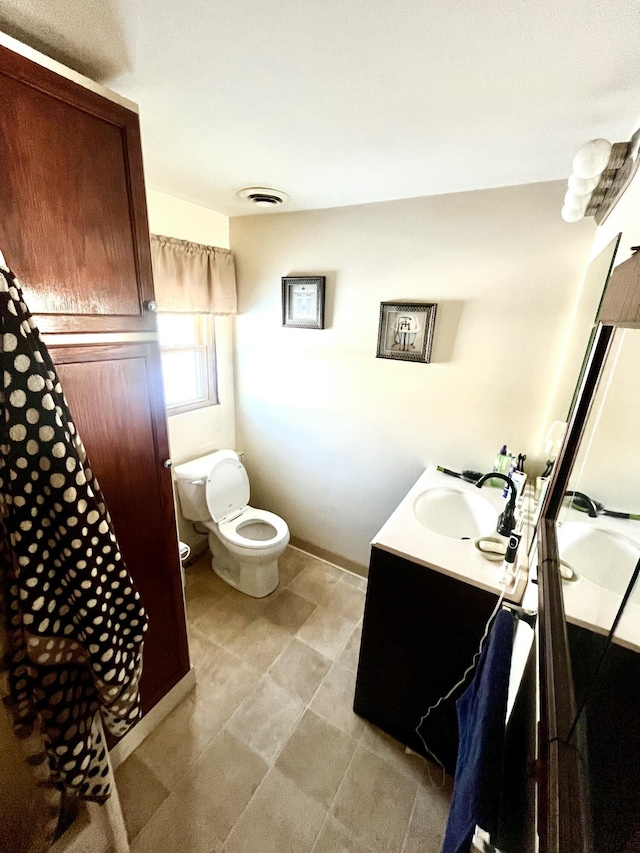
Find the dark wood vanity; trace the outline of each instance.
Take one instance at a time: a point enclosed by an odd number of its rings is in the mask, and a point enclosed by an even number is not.
[[[415,730],[427,709],[449,690],[465,671],[477,650],[488,619],[496,603],[496,595],[413,562],[375,546],[372,548],[354,707],[356,712],[416,752],[430,758]],[[421,729],[429,748],[451,775],[454,771],[457,753],[457,726],[455,699],[464,691],[462,686]]]

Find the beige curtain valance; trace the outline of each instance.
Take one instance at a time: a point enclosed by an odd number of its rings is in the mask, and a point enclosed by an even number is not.
[[[156,300],[160,311],[186,313],[236,314],[237,310],[237,297],[235,271],[233,255],[229,250],[158,235],[151,235],[151,248]]]

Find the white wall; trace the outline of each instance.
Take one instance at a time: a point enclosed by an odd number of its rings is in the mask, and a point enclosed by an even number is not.
[[[215,318],[215,331],[218,383],[219,405],[199,409],[194,411],[168,417],[169,440],[172,458],[175,465],[217,449],[235,447],[235,413],[233,367],[233,317],[221,316]],[[229,218],[209,209],[148,189],[147,197],[150,231],[154,233],[229,249]],[[181,538],[193,547],[201,543],[203,539],[195,534],[190,523],[184,521],[179,514],[178,519]]]
[[[491,470],[496,452],[505,441],[513,451],[535,455],[565,335],[593,237],[592,222],[566,225],[559,216],[565,186],[555,182],[516,187],[308,212],[232,218],[229,230],[239,277],[240,312],[236,319],[236,415],[239,441],[252,482],[252,503],[282,514],[296,539],[364,567],[368,561],[369,541],[429,461],[459,469]],[[399,299],[439,303],[432,363],[428,365],[375,359],[380,301]],[[292,274],[327,275],[326,329],[321,331],[281,328],[280,277]]]

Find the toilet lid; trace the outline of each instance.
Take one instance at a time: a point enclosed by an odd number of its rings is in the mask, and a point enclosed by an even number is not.
[[[208,474],[206,485],[206,501],[211,517],[216,523],[241,511],[249,503],[250,491],[249,480],[245,469],[235,453],[228,455],[216,454],[219,458],[215,460]]]

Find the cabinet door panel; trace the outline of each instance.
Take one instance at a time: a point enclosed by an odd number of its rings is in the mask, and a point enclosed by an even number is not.
[[[22,283],[30,310],[39,316],[38,323],[42,331],[81,331],[153,330],[155,319],[144,310],[144,302],[153,298],[153,289],[137,114],[0,47],[0,101],[4,117],[0,125],[0,159],[4,200],[0,228],[0,244],[7,260]]]
[[[137,585],[151,621],[145,644],[141,695],[145,714],[189,669],[182,590],[170,470],[163,466],[168,450],[157,344],[118,344],[50,348],[65,395],[97,478],[104,493],[126,564]]]
[[[354,705],[354,711],[415,751],[429,758],[416,730],[422,716],[459,681],[476,653],[488,619],[496,603],[495,595],[373,546],[371,557]],[[455,772],[458,734],[455,702],[465,688],[460,688],[421,729],[429,748],[451,775]]]

